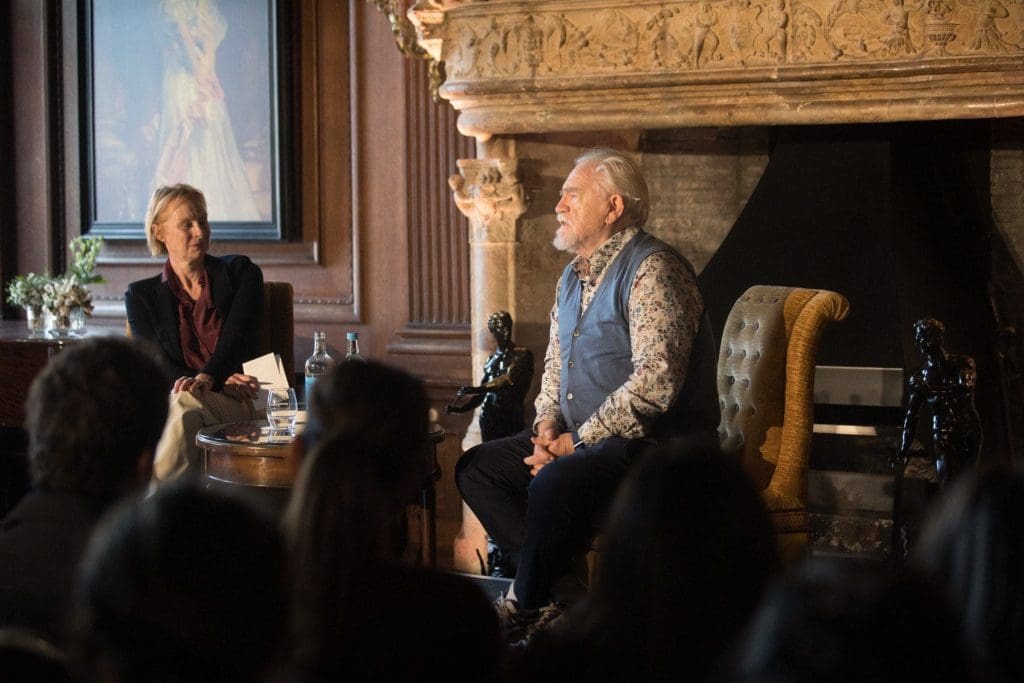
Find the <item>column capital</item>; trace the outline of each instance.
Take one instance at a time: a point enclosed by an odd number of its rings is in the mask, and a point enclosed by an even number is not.
[[[470,220],[471,228],[470,243],[516,242],[517,238],[516,224],[518,219],[525,211],[527,206],[523,187],[517,176],[518,158],[489,158],[485,159],[460,159],[456,161],[460,172],[449,177],[449,185],[452,189],[454,201],[461,212]]]

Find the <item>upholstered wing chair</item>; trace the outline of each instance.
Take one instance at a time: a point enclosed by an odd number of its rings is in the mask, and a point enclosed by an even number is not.
[[[736,300],[723,329],[718,364],[718,390],[721,410],[720,437],[724,450],[738,453],[760,490],[773,522],[783,562],[791,562],[808,551],[807,477],[813,422],[813,391],[816,349],[825,325],[845,318],[850,308],[844,296],[827,290],[760,285],[751,287]]]

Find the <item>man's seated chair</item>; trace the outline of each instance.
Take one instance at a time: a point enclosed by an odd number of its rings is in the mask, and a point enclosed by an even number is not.
[[[750,288],[736,300],[723,329],[718,364],[718,390],[722,415],[719,432],[724,450],[741,453],[743,462],[760,489],[774,525],[782,561],[790,562],[808,551],[807,475],[813,423],[813,392],[816,352],[822,331],[828,323],[844,319],[850,307],[843,295],[825,290],[759,285]]]

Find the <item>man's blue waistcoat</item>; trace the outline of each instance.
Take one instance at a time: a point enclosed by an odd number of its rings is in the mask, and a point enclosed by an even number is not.
[[[569,430],[573,432],[594,413],[609,394],[622,385],[633,371],[628,314],[631,285],[642,261],[654,252],[669,251],[693,273],[693,269],[687,260],[668,244],[646,232],[641,231],[623,247],[609,266],[585,313],[580,316],[582,284],[571,264],[565,268],[558,302],[559,336],[561,355],[560,406]],[[710,324],[705,313],[692,349],[685,385],[668,412],[655,422],[652,436],[668,433],[692,433],[713,434],[718,427],[719,415],[715,375],[717,353]]]

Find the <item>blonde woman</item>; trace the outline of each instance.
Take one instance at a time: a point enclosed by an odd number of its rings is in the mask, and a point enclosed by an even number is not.
[[[263,309],[263,276],[260,268],[244,255],[210,256],[210,231],[204,194],[192,186],[182,184],[159,187],[153,194],[146,216],[147,241],[153,256],[167,256],[161,274],[132,283],[125,294],[128,320],[132,335],[157,343],[174,376],[168,422],[156,452],[154,475],[159,482],[202,470],[195,435],[202,426],[255,418],[251,401],[259,387],[255,377],[241,374],[241,364],[257,355],[258,331]]]

